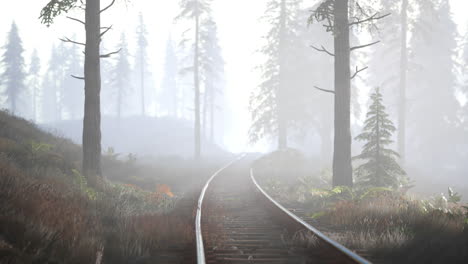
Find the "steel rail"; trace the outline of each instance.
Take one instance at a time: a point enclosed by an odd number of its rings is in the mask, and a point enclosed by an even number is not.
[[[370,264],[370,262],[362,257],[353,252],[344,246],[335,241],[331,239],[315,228],[291,212],[276,201],[269,195],[263,190],[257,182],[254,176],[253,170],[251,167],[250,172],[251,179],[256,187],[260,192],[264,196],[279,209],[293,220],[299,223],[306,229],[310,231],[315,234],[318,238],[339,251],[351,260],[357,263],[364,264]]]
[[[222,172],[247,155],[243,154],[222,168],[215,172],[209,179],[206,183],[202,190],[198,200],[196,216],[195,223],[196,247],[197,259],[197,264],[206,264],[204,248],[202,232],[201,227],[201,223],[202,207],[205,194],[212,180]]]

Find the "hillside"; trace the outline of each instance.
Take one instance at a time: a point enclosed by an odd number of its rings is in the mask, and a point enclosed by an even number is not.
[[[168,159],[156,161],[150,166],[140,165],[135,157],[119,157],[115,154],[108,153],[103,156],[103,169],[107,179],[101,189],[97,190],[89,187],[80,172],[81,162],[81,147],[68,140],[43,131],[28,121],[0,112],[0,263],[100,263],[96,261],[100,258],[106,263],[132,263],[144,256],[146,260],[158,263],[174,263],[174,257],[180,257],[180,251],[190,247],[192,242],[192,219],[191,190],[197,190],[197,184],[210,174],[214,165],[197,165],[183,159]],[[169,256],[170,261],[159,255]],[[176,185],[183,180],[185,185]]]
[[[193,153],[193,127],[192,123],[186,120],[167,118],[143,117],[127,117],[120,119],[103,116],[101,125],[103,149],[113,148],[117,153],[131,153],[146,157],[175,156],[186,158],[192,157]],[[46,130],[52,131],[71,139],[76,143],[81,144],[82,130],[82,120],[68,120],[54,123],[40,125]],[[223,149],[203,138],[202,137],[203,155],[211,157],[221,155],[226,156],[227,154]]]

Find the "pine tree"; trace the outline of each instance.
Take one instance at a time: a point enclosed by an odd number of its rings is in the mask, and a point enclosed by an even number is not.
[[[366,27],[369,31],[375,28],[375,21],[385,18],[388,15],[382,15],[374,10],[372,5],[363,5],[360,1],[348,0],[323,0],[313,12],[309,19],[310,23],[317,22],[322,23],[327,32],[332,32],[334,39],[334,54],[324,47],[313,49],[333,56],[335,61],[334,72],[335,76],[334,80],[335,84],[333,90],[318,88],[321,90],[333,94],[335,99],[334,110],[334,134],[333,175],[333,186],[352,186],[353,182],[351,152],[352,139],[351,136],[351,82],[359,73],[367,68],[356,68],[355,72],[351,74],[351,56],[353,52],[373,45],[378,43],[378,41],[366,44],[355,46],[351,46],[352,28],[362,29]]]
[[[5,51],[3,55],[2,62],[4,69],[5,69],[2,75],[2,82],[5,86],[5,90],[3,92],[6,97],[11,113],[16,114],[20,107],[20,95],[25,92],[25,80],[26,76],[25,71],[25,65],[23,55],[24,50],[22,45],[22,41],[20,38],[17,25],[14,21],[11,26],[11,30],[8,34],[7,42],[4,47]]]
[[[300,40],[297,33],[297,24],[301,1],[272,0],[267,3],[267,8],[263,20],[272,26],[264,38],[266,42],[259,52],[266,56],[266,62],[260,68],[263,80],[257,89],[251,94],[250,103],[250,109],[253,122],[250,132],[250,141],[255,142],[265,137],[273,137],[278,139],[278,149],[284,149],[288,147],[288,128],[290,128],[298,115],[293,115],[287,110],[295,104],[290,98],[293,93],[289,89],[288,80],[292,79],[290,74],[294,72],[294,61],[290,60],[291,47],[296,47]]]
[[[40,72],[41,66],[40,59],[38,55],[37,50],[35,49],[32,54],[28,72],[29,78],[29,84],[30,88],[32,91],[32,116],[34,121],[37,122],[38,118],[38,100],[40,85]]]
[[[392,135],[396,130],[386,111],[379,88],[371,95],[371,105],[367,114],[367,118],[362,133],[354,139],[365,142],[362,153],[353,159],[362,160],[366,161],[355,169],[356,176],[361,183],[366,186],[383,187],[390,187],[397,188],[405,179],[406,175],[405,171],[401,168],[397,161],[399,154],[387,146],[393,144]]]
[[[148,33],[146,29],[146,25],[144,23],[143,16],[140,12],[139,19],[139,24],[137,28],[137,45],[138,49],[137,54],[137,64],[139,69],[140,77],[140,96],[141,116],[145,116],[146,112],[145,97],[145,77],[147,62],[147,51],[146,51],[148,44],[147,37]]]
[[[180,0],[179,5],[181,10],[180,14],[176,17],[176,20],[184,19],[193,22],[195,30],[193,40],[193,64],[191,68],[193,69],[194,99],[194,155],[195,159],[201,159],[201,121],[200,79],[200,31],[201,23],[211,12],[210,3],[211,5],[211,0]]]
[[[127,92],[130,87],[130,70],[131,72],[130,64],[128,58],[129,55],[128,50],[128,45],[126,39],[125,33],[122,33],[120,43],[119,45],[121,49],[118,55],[113,75],[114,83],[113,85],[115,90],[114,91],[116,99],[115,104],[116,110],[116,114],[119,119],[122,117],[122,112],[124,104],[125,106],[124,100],[127,94]]]
[[[101,156],[101,92],[100,59],[109,57],[116,53],[100,54],[100,43],[103,37],[112,27],[101,27],[101,15],[112,7],[117,1],[111,1],[108,5],[101,8],[101,1],[97,0],[66,0],[62,1],[50,0],[42,10],[40,16],[41,22],[49,26],[53,22],[56,17],[73,9],[79,9],[84,10],[85,16],[85,22],[78,19],[71,19],[74,21],[84,25],[86,36],[85,43],[79,43],[85,46],[84,80],[85,84],[85,97],[83,127],[83,160],[82,164],[83,174],[87,179],[89,184],[94,187],[100,185],[102,179]],[[80,42],[65,39],[65,41],[76,44]]]
[[[201,47],[200,48],[200,75],[202,80],[204,100],[203,101],[203,128],[204,136],[211,139],[209,140],[214,143],[215,123],[215,118],[216,110],[221,108],[217,102],[218,96],[223,94],[224,78],[224,61],[219,43],[217,25],[210,15],[208,18],[203,21],[200,36]]]
[[[177,118],[179,115],[179,88],[177,83],[178,67],[178,59],[174,49],[174,45],[171,37],[167,40],[166,49],[165,61],[164,70],[164,75],[161,86],[162,86],[162,90],[158,98],[160,102],[159,104],[163,111],[173,117]]]

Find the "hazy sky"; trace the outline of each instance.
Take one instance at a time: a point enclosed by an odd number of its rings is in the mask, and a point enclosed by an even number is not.
[[[226,95],[229,99],[229,105],[235,115],[226,139],[229,148],[234,151],[241,151],[246,142],[246,132],[250,123],[247,106],[250,91],[259,83],[257,75],[254,71],[254,67],[259,63],[258,57],[254,56],[261,43],[261,37],[265,32],[265,25],[260,24],[258,18],[262,16],[267,0],[214,0],[214,16],[218,24],[221,44],[226,62],[227,84],[228,85]],[[107,47],[117,46],[120,33],[124,31],[134,34],[139,12],[143,13],[150,35],[150,44],[149,51],[154,74],[157,83],[161,78],[165,44],[173,23],[173,19],[178,11],[177,0],[132,0],[127,5],[120,3],[109,12],[104,14],[103,25],[114,24],[114,30],[104,40]],[[44,65],[53,44],[60,37],[67,36],[71,37],[75,33],[82,38],[82,26],[64,18],[57,19],[56,24],[48,28],[40,23],[38,19],[41,8],[50,0],[15,0],[4,3],[0,10],[0,46],[3,46],[4,38],[9,30],[12,21],[15,20],[18,25],[26,50],[26,58],[28,62],[33,48],[37,48],[41,54]],[[468,23],[466,16],[468,5],[468,0],[451,0],[455,20],[460,26],[460,31],[464,32],[465,27]],[[102,6],[106,5],[111,0],[102,0]],[[133,35],[127,37],[132,46]],[[80,13],[76,13],[76,17],[80,17]]]

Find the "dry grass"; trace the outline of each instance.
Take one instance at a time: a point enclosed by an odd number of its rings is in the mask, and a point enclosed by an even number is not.
[[[448,211],[437,209],[427,209],[421,201],[407,199],[401,196],[382,196],[356,201],[338,201],[333,208],[324,215],[318,219],[318,226],[325,226],[330,230],[335,230],[331,234],[337,241],[350,248],[368,251],[374,257],[383,262],[394,263],[465,263],[468,258],[468,226],[465,222],[466,216],[465,210],[461,207],[453,205]]]
[[[149,169],[142,172],[137,164],[104,157],[104,164],[123,184],[106,183],[106,187],[99,191],[89,188],[79,172],[81,151],[80,147],[69,141],[41,131],[33,124],[0,111],[0,263],[95,263],[97,256],[103,254],[104,263],[130,263],[144,256],[158,255],[161,250],[176,248],[183,248],[192,243],[193,235],[193,218],[191,209],[177,209],[177,204],[181,197],[170,198],[165,194],[157,191],[158,181],[156,177],[143,176],[158,173]],[[133,184],[145,186],[146,190]],[[111,166],[116,166],[116,170],[110,170]],[[193,177],[194,171],[189,172]]]

